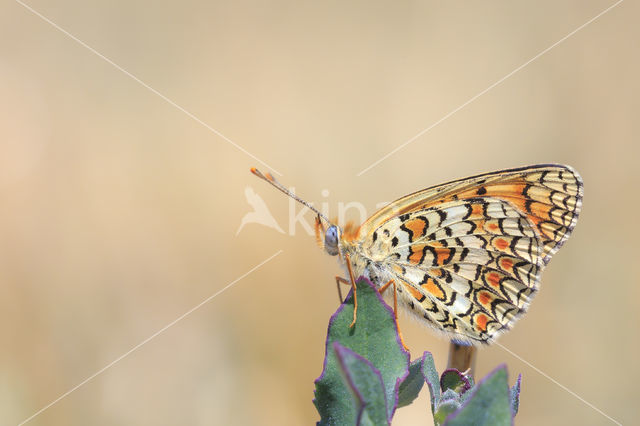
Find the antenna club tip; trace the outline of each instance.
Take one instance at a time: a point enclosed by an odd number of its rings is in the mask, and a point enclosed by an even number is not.
[[[258,173],[257,169],[255,167],[251,167],[250,170],[251,173],[255,175],[259,174]]]

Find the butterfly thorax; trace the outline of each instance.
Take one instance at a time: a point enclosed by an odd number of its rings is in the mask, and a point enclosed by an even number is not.
[[[340,244],[340,260],[348,275],[345,259],[349,257],[354,277],[365,276],[378,288],[383,285],[392,278],[388,271],[390,270],[386,263],[387,257],[384,251],[370,251],[359,237],[358,232],[358,228],[353,228],[348,224],[341,235]]]

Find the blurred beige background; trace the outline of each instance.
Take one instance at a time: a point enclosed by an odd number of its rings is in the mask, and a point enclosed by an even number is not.
[[[542,162],[571,163],[585,178],[584,209],[575,233],[547,268],[540,292],[527,316],[500,342],[616,420],[630,424],[637,418],[640,282],[638,275],[639,99],[638,3],[625,1],[525,67],[359,178],[356,174],[609,7],[614,1],[526,2],[240,2],[30,1],[30,6],[284,175],[280,179],[310,201],[327,203],[333,217],[339,202],[358,201],[371,213],[377,204],[431,185],[476,173]],[[299,225],[289,236],[287,199],[249,174],[248,168],[262,165],[18,3],[7,0],[0,8],[0,424],[20,423],[281,249],[282,253],[30,421],[28,425],[204,425],[219,424],[302,425],[316,422],[312,382],[321,372],[327,320],[338,305],[333,277],[340,272],[335,259],[325,255]],[[523,399],[517,420],[520,425],[557,424],[605,425],[614,423],[497,346],[481,350],[478,366],[480,376],[507,362],[511,381],[523,372]],[[404,319],[405,338],[415,355],[431,350],[440,369],[446,364],[447,344],[418,324]],[[285,233],[250,223],[236,235],[242,217],[251,210],[244,195],[248,185],[263,199]],[[398,410],[394,425],[430,424],[425,391],[413,406]]]

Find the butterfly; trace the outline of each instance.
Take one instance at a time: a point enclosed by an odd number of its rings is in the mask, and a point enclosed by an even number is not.
[[[582,206],[583,184],[580,175],[567,165],[542,164],[486,173],[441,184],[407,195],[378,210],[359,227],[348,224],[344,229],[331,222],[309,203],[293,194],[269,174],[263,174],[253,167],[253,173],[316,212],[316,237],[328,254],[339,257],[348,272],[349,279],[336,277],[337,281],[350,284],[354,292],[354,326],[357,316],[357,300],[354,277],[365,275],[382,293],[393,285],[394,307],[397,322],[398,305],[440,334],[456,342],[469,345],[488,344],[510,328],[527,310],[540,285],[541,272],[572,233]]]

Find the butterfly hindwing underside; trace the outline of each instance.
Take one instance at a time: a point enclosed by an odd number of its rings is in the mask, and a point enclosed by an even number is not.
[[[554,165],[540,165],[490,173],[466,178],[429,188],[401,198],[378,211],[361,226],[355,235],[346,238],[345,247],[351,257],[356,274],[368,275],[378,286],[391,279],[398,284],[399,302],[437,331],[444,333],[447,337],[470,343],[487,343],[510,327],[527,309],[539,286],[541,272],[552,256],[566,240],[575,226],[580,209],[583,190],[580,176],[568,166]]]

